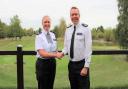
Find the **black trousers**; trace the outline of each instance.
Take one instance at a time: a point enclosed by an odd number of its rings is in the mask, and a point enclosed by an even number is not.
[[[53,89],[54,82],[56,71],[56,60],[54,58],[48,59],[42,59],[38,58],[36,62],[36,74],[38,85],[38,89]]]
[[[85,61],[83,59],[82,61],[76,62],[74,62],[70,61],[68,66],[69,74],[69,78],[71,89],[90,89],[90,83],[89,74],[89,70],[88,68],[88,72],[86,76],[81,76],[80,73],[82,69],[84,66]]]

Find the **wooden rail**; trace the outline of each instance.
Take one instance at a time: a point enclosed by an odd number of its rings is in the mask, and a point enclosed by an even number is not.
[[[17,51],[0,51],[0,55],[16,55],[17,57],[17,89],[24,89],[24,77],[23,62],[23,56],[26,55],[36,55],[36,52],[34,51],[24,51],[22,50],[22,46],[20,45],[17,46]],[[127,55],[128,54],[128,50],[93,50],[92,55],[116,55],[114,54],[119,55]]]

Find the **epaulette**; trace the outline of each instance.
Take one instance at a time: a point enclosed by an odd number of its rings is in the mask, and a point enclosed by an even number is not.
[[[83,23],[81,25],[85,27],[88,27],[88,25]]]
[[[55,34],[55,32],[53,31],[49,31],[51,32]]]
[[[73,25],[70,25],[66,28],[69,28]]]
[[[56,31],[55,33],[52,29],[52,31],[49,31],[54,34],[56,38]]]
[[[52,33],[56,35],[57,34],[53,31],[49,31]]]
[[[57,34],[53,31],[49,31],[52,33],[56,35]]]

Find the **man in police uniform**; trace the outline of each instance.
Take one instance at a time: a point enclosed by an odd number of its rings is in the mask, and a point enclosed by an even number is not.
[[[70,59],[68,67],[69,71],[69,77],[71,88],[72,89],[90,89],[90,85],[89,72],[89,66],[91,61],[91,57],[92,49],[91,50],[92,44],[91,32],[90,30],[86,24],[82,24],[79,22],[80,16],[79,9],[76,7],[72,7],[70,11],[70,17],[73,24],[68,27],[67,28],[65,32],[64,48],[62,52],[64,54],[62,55],[68,54],[68,55]]]
[[[49,31],[51,23],[51,21],[49,17],[50,16],[44,16],[42,20],[42,23],[43,27],[42,32],[38,35],[36,36],[35,43],[35,50],[37,51],[37,55],[35,56],[37,56],[36,67],[36,73],[38,84],[38,89],[53,89],[54,79],[55,79],[56,67],[56,62],[55,58],[60,58],[61,56],[61,54],[57,52],[56,51],[57,46],[56,45],[56,38],[54,34],[55,33],[53,33]]]

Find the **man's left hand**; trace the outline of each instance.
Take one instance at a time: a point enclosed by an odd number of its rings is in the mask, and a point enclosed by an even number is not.
[[[80,73],[81,76],[86,76],[88,71],[88,68],[87,67],[83,67]]]

